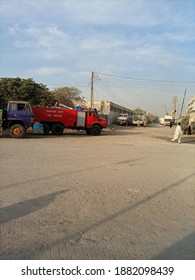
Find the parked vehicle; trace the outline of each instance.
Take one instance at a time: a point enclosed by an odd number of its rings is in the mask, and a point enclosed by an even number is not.
[[[132,124],[135,126],[139,125],[143,126],[144,124],[144,115],[140,115],[136,114],[138,115],[134,115],[132,119]]]
[[[59,135],[63,134],[64,128],[68,128],[80,130],[85,130],[88,135],[100,135],[103,128],[106,128],[107,124],[105,119],[99,117],[96,109],[90,110],[83,110],[85,109],[77,110],[73,109],[66,106],[58,103],[56,106],[48,108],[49,107],[34,107],[32,108],[34,115],[34,122],[40,123],[43,127],[45,135],[49,134],[50,130],[54,135]]]
[[[1,134],[5,129],[13,138],[23,138],[30,127],[34,130],[43,131],[44,134],[49,134],[50,130],[54,135],[59,135],[63,134],[64,128],[68,128],[80,130],[85,130],[88,135],[100,135],[103,128],[107,127],[106,119],[101,118],[99,117],[96,109],[90,110],[86,110],[79,108],[79,110],[68,107],[62,104],[50,108],[37,106],[38,107],[31,107],[30,103],[25,101],[9,101],[5,109],[0,109],[0,122]]]
[[[173,116],[171,115],[165,115],[164,118],[164,126],[169,126],[172,121],[172,125],[174,123]]]
[[[159,119],[159,123],[162,125],[164,125],[164,117],[160,117]]]
[[[1,131],[6,130],[12,137],[17,138],[21,138],[25,136],[26,134],[26,130],[33,124],[34,118],[33,119],[34,114],[33,114],[31,106],[29,102],[19,101],[9,101],[6,107],[1,109],[0,110],[0,123]]]
[[[118,118],[117,120],[117,124],[120,125],[124,125],[128,126],[132,124],[132,118],[127,114],[123,114],[121,113]]]

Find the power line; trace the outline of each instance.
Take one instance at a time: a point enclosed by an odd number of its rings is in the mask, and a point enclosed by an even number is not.
[[[148,94],[150,94],[150,97],[157,98],[159,98],[157,96],[159,91],[164,91],[168,92],[173,95],[177,94],[178,95],[181,90],[181,86],[183,89],[184,84],[175,84],[170,86],[168,83],[165,83],[160,86],[160,90],[158,83],[154,83],[150,82],[150,83],[142,81],[143,82],[124,80],[126,81],[111,78],[102,76],[102,77],[95,80],[94,83],[95,87],[97,86],[101,86],[102,90],[107,91],[107,96],[111,92],[115,91],[116,96],[120,88],[120,92],[122,91],[132,97],[132,93],[135,93],[136,90],[136,94],[137,98],[139,96],[143,98],[148,98]],[[193,93],[194,90],[188,90],[189,93]],[[194,87],[194,85],[190,85],[189,87]]]
[[[142,78],[130,77],[121,76],[112,74],[103,73],[99,72],[94,72],[101,75],[103,75],[113,77],[124,79],[135,80],[143,81],[154,82],[170,83],[186,83],[184,84],[188,83],[195,84],[195,81],[183,81],[165,80],[149,79]]]

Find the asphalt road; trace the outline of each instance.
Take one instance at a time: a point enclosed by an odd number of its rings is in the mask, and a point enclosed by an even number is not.
[[[0,259],[195,259],[195,222],[194,218],[195,208],[194,172],[195,162],[195,135],[188,136],[184,135],[180,144],[170,142],[175,128],[159,126],[141,127],[115,127],[102,131],[102,136],[89,136],[81,131],[77,132],[67,131],[61,136],[30,134],[24,139],[0,138],[0,151],[1,157],[0,170],[1,176],[0,197],[0,232],[1,236]]]

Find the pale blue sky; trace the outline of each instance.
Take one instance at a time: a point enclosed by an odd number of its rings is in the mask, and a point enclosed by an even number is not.
[[[186,102],[195,94],[195,0],[77,0],[0,0],[1,31],[0,33],[1,41],[0,58],[1,62],[0,77],[11,77],[32,78],[36,82],[46,84],[50,89],[63,86],[75,86],[81,90],[87,101],[90,97],[90,80],[92,71],[99,73],[112,74],[120,77],[97,74],[94,87],[95,100],[109,100],[132,109],[140,107],[149,112],[161,115],[165,113],[164,105],[171,111],[173,95],[178,97],[177,110],[180,111],[184,92],[187,87]],[[136,79],[124,79],[119,77],[135,78]],[[151,80],[160,80],[159,82]]]

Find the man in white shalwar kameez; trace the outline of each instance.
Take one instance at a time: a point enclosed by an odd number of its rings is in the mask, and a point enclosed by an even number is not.
[[[178,140],[179,145],[181,142],[182,131],[181,124],[179,121],[175,130],[173,139],[171,140],[172,142],[176,140]]]

